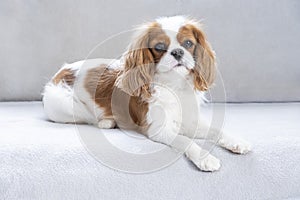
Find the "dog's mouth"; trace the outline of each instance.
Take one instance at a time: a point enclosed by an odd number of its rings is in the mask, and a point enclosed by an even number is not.
[[[182,61],[180,61],[175,65],[174,64],[173,68],[180,67],[185,67],[185,66]]]

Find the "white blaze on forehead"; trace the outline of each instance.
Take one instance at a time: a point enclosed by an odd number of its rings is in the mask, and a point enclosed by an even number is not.
[[[186,20],[187,19],[183,16],[174,16],[172,17],[162,17],[157,19],[156,21],[161,25],[162,29],[171,31],[178,32],[179,29],[185,24]]]

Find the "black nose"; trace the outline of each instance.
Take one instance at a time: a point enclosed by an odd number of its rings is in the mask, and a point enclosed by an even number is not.
[[[183,56],[184,55],[184,51],[182,49],[178,48],[177,49],[173,49],[171,52],[171,55],[174,56],[175,59],[179,61]]]

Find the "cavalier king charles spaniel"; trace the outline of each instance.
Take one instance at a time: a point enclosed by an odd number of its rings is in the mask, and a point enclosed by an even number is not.
[[[214,142],[218,145],[235,153],[244,154],[250,150],[250,145],[245,141],[231,137],[224,133],[221,128],[211,126],[201,118],[198,113],[203,94],[207,91],[214,82],[216,66],[215,55],[198,21],[182,16],[159,18],[153,22],[144,24],[138,28],[127,50],[118,60],[108,59],[91,59],[63,65],[62,67],[45,87],[43,95],[44,110],[51,121],[63,123],[82,123],[93,124],[102,129],[107,129],[116,127],[127,130],[133,130],[144,135],[153,141],[167,145],[176,150],[182,152],[202,171],[214,171],[220,169],[220,161],[206,150],[196,143],[193,139],[206,139]]]

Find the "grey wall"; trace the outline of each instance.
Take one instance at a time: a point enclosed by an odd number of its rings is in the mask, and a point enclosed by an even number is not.
[[[135,25],[158,16],[181,14],[191,15],[199,19],[204,19],[205,27],[208,37],[217,53],[219,68],[224,81],[228,101],[300,101],[300,91],[300,1],[294,0],[254,0],[250,1],[238,0],[149,0],[145,1],[137,0],[62,0],[43,1],[35,0],[1,0],[0,5],[0,61],[0,100],[39,100],[43,84],[52,76],[62,63],[84,59],[95,45],[112,35],[130,29]],[[105,44],[103,48],[93,53],[92,57],[111,57],[118,56],[124,49],[128,42],[129,35],[125,34]],[[217,100],[221,100],[220,95],[220,81],[219,79],[213,93]]]

